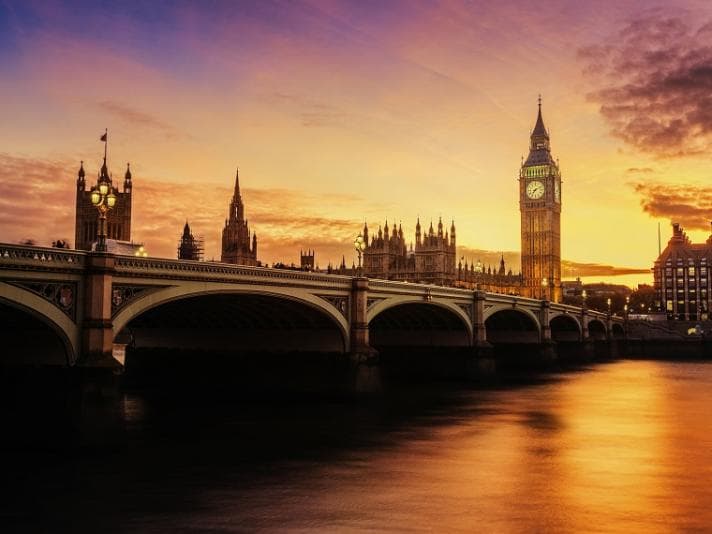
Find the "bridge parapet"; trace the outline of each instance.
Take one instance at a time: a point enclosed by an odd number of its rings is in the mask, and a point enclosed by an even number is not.
[[[462,298],[472,298],[472,290],[416,283],[376,279],[369,279],[369,290],[372,292],[391,292],[395,293],[415,295]]]
[[[86,252],[63,249],[20,245],[0,244],[0,269],[25,270],[83,270],[86,260]]]
[[[124,256],[116,256],[115,268],[117,276],[180,279],[207,279],[224,281],[256,279],[265,279],[273,281],[290,280],[305,282],[315,282],[341,288],[350,288],[352,277],[348,276],[336,275],[263,267],[253,267],[214,262],[210,262]]]

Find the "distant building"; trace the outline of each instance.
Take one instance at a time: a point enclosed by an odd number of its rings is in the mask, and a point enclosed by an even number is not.
[[[378,233],[369,240],[369,232],[366,223],[363,229],[363,236],[366,247],[363,253],[363,273],[367,277],[451,286],[456,282],[456,241],[454,221],[449,232],[443,232],[443,224],[440,218],[437,234],[431,222],[429,231],[422,235],[420,221],[416,221],[415,248],[407,246],[401,225],[396,229],[395,224],[391,234],[387,220],[383,228],[379,227]]]
[[[254,266],[258,265],[257,258],[257,240],[256,233],[251,235],[248,222],[244,216],[244,207],[240,193],[239,182],[239,169],[236,174],[234,192],[230,205],[229,211],[229,215],[225,222],[225,226],[222,233],[222,248],[221,261],[223,262],[243,265]]]
[[[583,291],[583,284],[579,276],[575,280],[571,281],[561,281],[562,293],[562,297],[568,297],[581,296]]]
[[[712,288],[710,280],[709,271],[712,266],[712,233],[705,243],[692,243],[679,223],[673,223],[673,233],[667,245],[655,262],[653,268],[654,275],[655,305],[671,319],[688,320],[708,320],[712,301]]]
[[[203,242],[201,238],[196,238],[192,233],[188,222],[186,221],[183,232],[179,242],[178,251],[178,259],[198,261],[202,259],[203,251]]]
[[[315,254],[313,250],[301,251],[300,249],[300,269],[307,271],[315,271]]]
[[[116,203],[113,209],[107,211],[107,238],[119,241],[130,242],[131,238],[132,181],[132,175],[128,164],[124,177],[122,193],[113,185],[112,178],[107,167],[106,157],[104,157],[103,163],[98,175],[98,179],[112,183],[112,188],[116,198]],[[91,185],[88,190],[86,186],[85,171],[81,161],[76,184],[75,233],[75,248],[82,250],[92,250],[93,244],[97,241],[98,219],[98,211],[91,201]]]
[[[455,286],[470,289],[475,289],[506,294],[514,294],[519,295],[522,287],[522,278],[520,274],[514,274],[511,269],[507,270],[505,263],[503,254],[500,260],[499,267],[494,269],[490,266],[485,269],[481,262],[471,263],[465,262],[464,267],[461,260],[458,264],[458,271]]]
[[[364,225],[362,236],[367,245],[363,253],[363,274],[368,277],[417,283],[424,283],[473,289],[478,289],[509,294],[519,294],[522,283],[521,276],[506,269],[503,256],[498,269],[484,268],[481,263],[456,263],[456,228],[452,221],[449,231],[445,230],[441,218],[435,231],[432,222],[427,232],[423,232],[418,218],[415,235],[415,246],[406,244],[402,226],[389,228],[387,220],[383,228],[379,227],[377,234],[369,239],[368,225]],[[350,271],[342,258],[342,265],[333,271],[345,275]]]

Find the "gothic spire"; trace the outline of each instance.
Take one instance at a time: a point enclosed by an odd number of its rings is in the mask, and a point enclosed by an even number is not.
[[[531,135],[532,138],[537,137],[543,137],[549,140],[549,135],[544,125],[541,109],[541,95],[539,95],[538,102],[538,113],[536,123]]]
[[[538,103],[538,110],[536,122],[534,128],[531,133],[530,140],[530,149],[529,154],[522,166],[545,165],[555,165],[555,164],[550,152],[550,137],[543,120],[541,108],[541,96],[539,96]]]
[[[240,197],[239,176],[239,168],[240,167],[236,168],[236,174],[234,192],[234,198],[238,198]]]

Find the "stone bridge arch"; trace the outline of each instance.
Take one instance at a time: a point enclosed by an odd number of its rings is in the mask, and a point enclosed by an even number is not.
[[[606,340],[608,335],[607,328],[605,322],[600,319],[596,318],[591,318],[587,320],[587,326],[590,338],[596,340]]]
[[[399,295],[380,299],[367,310],[367,322],[371,326],[379,317],[383,318],[387,314],[392,315],[400,308],[404,310],[419,308],[426,314],[429,310],[437,314],[445,312],[445,316],[441,315],[441,318],[449,317],[457,321],[464,331],[465,337],[458,341],[456,335],[452,343],[447,343],[447,336],[443,337],[442,342],[446,344],[465,345],[472,345],[473,335],[473,328],[471,318],[466,309],[449,299],[433,297],[426,300],[422,295]]]
[[[5,305],[29,316],[39,321],[48,327],[57,335],[65,350],[67,365],[72,365],[76,363],[81,349],[81,339],[80,330],[76,322],[52,303],[31,291],[0,281],[0,305]]]
[[[145,296],[140,296],[120,309],[113,317],[113,332],[115,337],[135,319],[152,310],[157,310],[164,305],[201,297],[220,296],[255,296],[273,299],[276,304],[280,302],[297,304],[315,312],[326,319],[338,332],[341,338],[339,350],[343,352],[349,351],[350,331],[347,317],[349,301],[348,296],[332,295],[320,296],[302,288],[278,287],[265,287],[230,284],[209,284],[197,282],[166,287],[146,292]]]
[[[582,328],[579,320],[574,314],[559,312],[561,313],[551,313],[549,323],[551,331],[552,340],[558,342],[562,341],[567,342],[581,341],[582,337]]]
[[[532,310],[527,307],[521,306],[513,306],[510,304],[496,304],[486,308],[483,315],[483,321],[485,325],[487,340],[494,343],[501,342],[528,343],[537,343],[541,341],[542,331],[541,324],[539,318]],[[503,317],[506,315],[515,320],[519,320],[520,324],[512,324],[513,330],[507,331],[503,330],[495,331],[492,323],[499,317]],[[530,331],[526,328],[527,324],[534,327]]]

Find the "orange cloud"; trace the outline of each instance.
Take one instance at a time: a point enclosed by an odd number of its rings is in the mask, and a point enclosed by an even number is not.
[[[632,184],[634,189],[641,197],[640,203],[644,211],[654,217],[660,217],[669,219],[674,222],[680,222],[685,229],[709,231],[709,221],[712,216],[712,187],[687,184],[677,184],[673,185],[660,183],[639,182]]]

